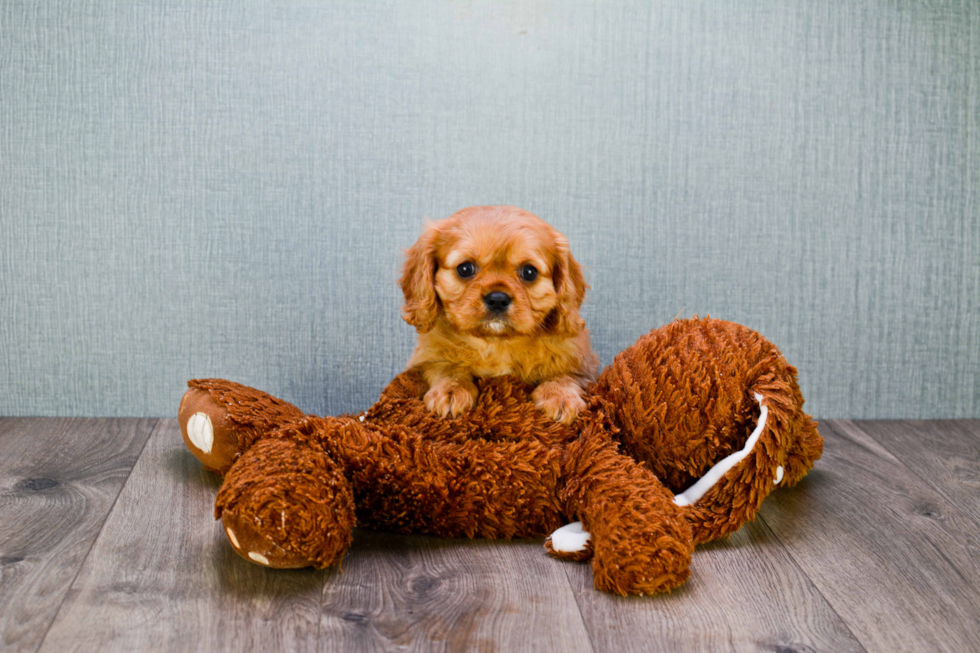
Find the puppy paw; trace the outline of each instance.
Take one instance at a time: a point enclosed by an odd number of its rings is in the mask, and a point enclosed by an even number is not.
[[[551,419],[566,424],[571,424],[575,419],[580,411],[586,407],[582,388],[574,382],[550,381],[541,384],[533,391],[532,396],[535,406]]]
[[[437,382],[429,389],[424,398],[425,405],[428,410],[442,417],[456,417],[471,409],[475,404],[478,393],[476,386],[470,381],[459,381],[448,379],[444,379]]]

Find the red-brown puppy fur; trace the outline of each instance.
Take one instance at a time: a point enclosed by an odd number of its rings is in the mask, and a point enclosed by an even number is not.
[[[400,282],[406,299],[402,317],[419,331],[419,341],[407,367],[418,369],[430,387],[424,398],[426,409],[443,416],[456,416],[472,408],[478,395],[474,379],[511,374],[537,386],[532,396],[536,406],[554,420],[570,424],[585,406],[583,392],[598,372],[598,362],[579,311],[587,286],[564,236],[535,215],[512,206],[466,208],[441,221],[429,224],[420,238],[409,250]],[[510,302],[503,311],[492,311],[486,297],[492,293],[505,293]]]

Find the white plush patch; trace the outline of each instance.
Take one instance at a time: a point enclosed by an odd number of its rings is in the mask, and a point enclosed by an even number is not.
[[[365,420],[365,415],[361,414],[363,415],[360,415],[358,419],[359,419],[360,422],[364,422]]]
[[[776,472],[776,477],[773,484],[778,485],[782,481],[784,474],[784,470],[782,466],[778,466]]]
[[[693,485],[681,494],[675,496],[674,503],[679,506],[689,506],[694,504],[733,467],[749,455],[764,429],[768,414],[768,408],[762,404],[763,396],[757,393],[753,396],[760,406],[761,410],[757,425],[747,441],[743,449],[728,456],[716,464],[700,479]]]
[[[568,524],[558,529],[552,533],[550,537],[553,550],[557,552],[572,553],[583,551],[586,547],[590,539],[590,533],[584,531],[582,522],[577,521]]]
[[[207,454],[211,453],[213,442],[213,430],[211,421],[207,414],[199,412],[191,416],[187,423],[187,431],[188,437],[191,441],[198,449]]]
[[[248,557],[254,561],[260,564],[267,566],[269,565],[268,559],[263,555],[259,553],[255,552],[249,552]]]
[[[496,333],[502,332],[506,327],[504,323],[498,320],[494,320],[487,323],[486,325],[488,329]]]
[[[228,537],[232,544],[236,548],[240,548],[239,542],[238,542],[237,538],[232,530],[229,527],[226,531]]]

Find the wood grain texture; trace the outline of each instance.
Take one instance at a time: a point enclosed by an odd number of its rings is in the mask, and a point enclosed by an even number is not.
[[[120,496],[111,515],[71,589],[40,650],[45,651],[131,651],[142,650],[263,651],[316,649],[320,597],[324,574],[313,570],[283,571],[267,569],[241,559],[232,551],[211,511],[220,479],[204,470],[184,447],[176,420],[160,420]]]
[[[538,541],[470,541],[358,531],[341,570],[269,571],[234,555],[211,514],[218,481],[184,450],[175,420],[0,418],[0,646],[4,650],[80,650],[521,651],[812,650],[857,651],[980,650],[980,553],[976,507],[978,422],[822,422],[825,454],[809,477],[795,487],[774,492],[763,505],[761,517],[730,538],[696,549],[690,582],[667,596],[619,598],[593,590],[590,566],[546,558]]]
[[[947,500],[969,516],[980,526],[980,420],[939,420],[935,421],[893,421],[853,422],[854,426],[870,436],[911,470],[925,483],[944,496]]]
[[[451,540],[420,536],[405,536],[358,530],[354,546],[344,562],[344,572],[329,579],[325,587],[321,625],[321,651],[593,651],[587,632],[562,567],[564,563],[548,558],[539,540],[494,541],[484,540]]]
[[[824,455],[814,471],[797,486],[798,491],[773,493],[762,506],[761,514],[795,562],[799,565],[867,649],[886,651],[963,651],[980,649],[980,575],[976,523],[913,472],[853,422],[824,421],[820,428],[825,440]]]
[[[157,419],[48,419],[0,418],[0,650],[34,651],[54,618],[138,457]]]
[[[806,576],[793,562],[765,524],[757,521],[747,525],[726,540],[717,541],[695,549],[691,578],[685,585],[668,594],[649,597],[619,597],[596,591],[592,586],[592,573],[588,564],[567,563],[566,568],[596,651],[797,651],[801,650],[860,651],[864,649]]]

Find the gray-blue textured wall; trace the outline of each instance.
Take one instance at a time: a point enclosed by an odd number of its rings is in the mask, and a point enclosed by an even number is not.
[[[798,367],[808,409],[818,417],[979,417],[980,408],[980,2],[851,1],[421,2],[26,2],[4,0],[0,13],[0,415],[174,415],[186,378],[216,375],[255,385],[323,414],[367,406],[407,359],[415,334],[399,318],[398,267],[424,221],[472,204],[510,203],[536,212],[566,233],[593,286],[584,312],[604,364],[648,329],[694,312],[735,320],[761,331]]]

